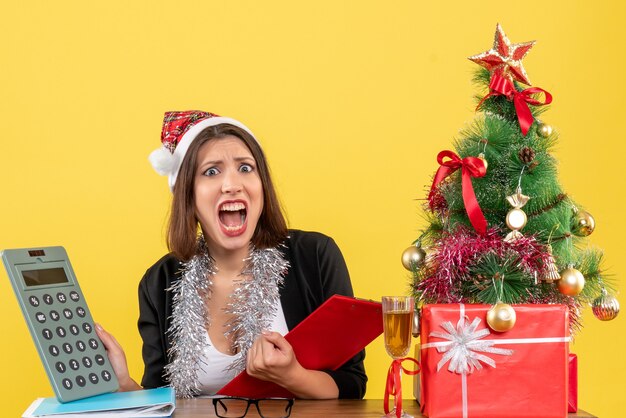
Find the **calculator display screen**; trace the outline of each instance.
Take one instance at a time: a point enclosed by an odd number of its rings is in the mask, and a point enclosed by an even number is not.
[[[59,267],[60,268],[56,268],[33,270],[24,270],[21,272],[25,282],[26,286],[35,286],[55,284],[62,283],[67,283],[68,279],[63,268]]]

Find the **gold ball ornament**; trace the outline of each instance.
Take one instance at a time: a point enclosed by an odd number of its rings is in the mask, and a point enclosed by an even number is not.
[[[583,210],[577,210],[577,211],[572,219],[572,231],[575,235],[583,237],[589,236],[593,232],[595,228],[595,221],[591,214]]]
[[[487,161],[484,153],[480,153],[477,158],[481,160],[483,163],[486,171],[488,168],[488,161]]]
[[[505,303],[499,302],[492,306],[487,313],[487,323],[491,329],[497,332],[505,332],[510,330],[514,327],[516,320],[516,313],[512,306]]]
[[[548,138],[552,133],[553,132],[553,128],[549,125],[544,123],[540,123],[537,127],[537,133],[540,137],[544,138]]]
[[[576,269],[572,267],[568,267],[560,273],[561,278],[557,282],[559,291],[563,294],[569,296],[575,296],[579,294],[583,289],[585,284],[585,279],[582,273]]]
[[[600,320],[604,321],[608,321],[616,318],[619,313],[620,308],[618,299],[613,296],[608,294],[603,289],[603,294],[599,297],[594,300],[592,304],[592,311],[595,316]]]
[[[425,262],[426,256],[426,252],[418,245],[412,245],[405,250],[402,254],[402,263],[405,268],[410,271],[421,266]]]
[[[518,208],[513,208],[507,213],[506,218],[506,223],[509,229],[516,230],[522,229],[526,225],[527,221],[527,216],[524,211]]]

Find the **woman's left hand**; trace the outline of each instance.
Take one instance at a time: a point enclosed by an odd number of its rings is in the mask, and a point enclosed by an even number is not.
[[[297,375],[305,370],[297,360],[294,352],[290,344],[281,334],[274,332],[264,331],[255,341],[248,352],[246,370],[249,375],[262,380],[278,382],[284,383],[293,380]]]

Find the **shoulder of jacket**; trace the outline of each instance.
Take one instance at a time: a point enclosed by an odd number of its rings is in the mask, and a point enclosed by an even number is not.
[[[325,246],[332,238],[324,234],[319,232],[290,229],[288,232],[289,234],[287,241],[288,245],[293,246],[302,246],[307,247],[316,246]]]
[[[146,285],[150,282],[158,281],[162,280],[169,281],[175,277],[182,267],[182,263],[170,253],[164,256],[147,269],[141,281],[142,284]]]

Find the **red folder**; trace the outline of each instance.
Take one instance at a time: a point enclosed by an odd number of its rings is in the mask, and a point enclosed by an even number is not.
[[[382,333],[383,329],[381,303],[338,295],[334,295],[330,298],[288,333],[284,337],[291,345],[300,364],[307,369],[322,370],[336,370]],[[291,398],[295,396],[285,389],[274,383],[260,380],[250,376],[244,371],[218,391],[219,395],[253,398],[282,397]]]

